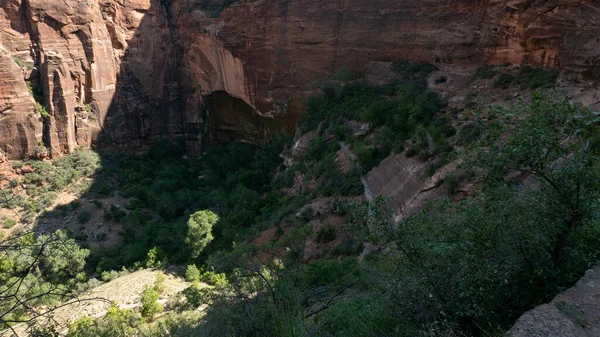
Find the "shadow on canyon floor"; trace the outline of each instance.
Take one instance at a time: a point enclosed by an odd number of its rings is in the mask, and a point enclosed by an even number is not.
[[[183,81],[191,81],[184,69],[183,51],[173,35],[176,28],[170,26],[168,8],[154,0],[123,56],[112,101],[105,115],[97,113],[101,130],[93,144],[99,156],[99,162],[91,183],[81,194],[59,196],[59,206],[39,216],[34,226],[34,232],[45,233],[59,229],[69,229],[79,242],[93,249],[90,267],[101,262],[101,270],[110,270],[145,260],[149,250],[158,246],[162,257],[169,256],[175,262],[183,262],[187,215],[209,203],[201,196],[214,192],[199,185],[202,166],[198,157],[209,148],[232,143],[246,143],[235,147],[223,148],[224,156],[230,163],[221,165],[218,180],[226,181],[240,169],[251,168],[253,160],[252,151],[271,137],[290,127],[279,120],[260,116],[250,105],[224,91],[217,91],[198,97],[186,91],[189,86],[179,85]],[[258,191],[271,180],[273,168],[261,170],[255,169],[250,179],[255,181]],[[125,190],[124,181],[133,181],[135,186]],[[139,242],[139,233],[152,242]],[[250,198],[258,198],[258,194],[249,188]],[[145,208],[145,204],[155,205],[152,211]],[[210,160],[220,160],[214,154]],[[97,109],[97,104],[89,102],[92,107]],[[145,155],[131,157],[132,153]],[[110,256],[100,261],[100,256]]]

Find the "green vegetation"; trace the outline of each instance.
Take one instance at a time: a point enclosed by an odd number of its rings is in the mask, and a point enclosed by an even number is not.
[[[84,224],[88,222],[91,219],[92,215],[90,211],[88,210],[83,210],[78,214],[77,219],[79,223]]]
[[[486,79],[490,79],[494,77],[498,74],[498,70],[492,66],[485,66],[478,69],[475,75],[475,78]]]
[[[499,76],[499,77],[494,83],[494,87],[498,88],[507,89],[515,80],[514,76],[504,73]]]
[[[193,264],[186,266],[185,277],[186,281],[190,282],[194,282],[194,281],[198,282],[200,279],[200,272],[198,268]]]
[[[158,302],[159,295],[157,291],[152,287],[146,286],[142,294],[141,301],[142,303],[141,314],[143,318],[151,320],[154,316],[156,314],[162,311],[162,308]]]
[[[429,74],[437,69],[432,65],[428,63],[424,63],[404,61],[400,61],[398,62],[393,62],[390,67],[390,70],[394,73],[400,75],[403,79],[408,80],[416,80],[421,79],[425,77]]]
[[[26,85],[30,94],[32,95],[35,101],[36,102],[40,104],[40,107],[45,109],[43,106],[45,100],[44,95],[43,87],[36,82],[34,82],[26,81]],[[36,113],[38,109],[37,105],[36,104]],[[41,114],[41,111],[37,113]]]
[[[36,238],[30,233],[13,236],[0,242],[0,306],[0,330],[16,324],[29,321],[31,313],[30,307],[52,306],[69,299],[77,282],[83,281],[85,277],[83,270],[89,251],[81,248],[64,231],[58,231],[50,235],[41,235]]]
[[[554,86],[559,74],[558,70],[547,70],[523,66],[516,77],[505,73],[501,74],[494,83],[495,88],[499,88],[506,89],[513,84],[518,84],[521,90],[529,89],[534,90],[540,88],[548,88]]]
[[[33,70],[34,68],[34,64],[30,62],[27,62],[17,57],[13,57],[13,60],[19,67],[28,69],[29,70]]]
[[[342,67],[338,69],[337,69],[332,77],[332,80],[346,81],[350,81],[355,80],[358,78],[354,72],[350,69],[347,67]]]
[[[317,235],[317,241],[321,243],[325,243],[330,242],[336,239],[336,232],[335,228],[331,224],[327,224],[318,230]]]
[[[50,116],[45,107],[39,103],[35,101],[34,105],[36,114],[40,115],[42,118],[46,119],[50,118]]]
[[[552,87],[555,83],[557,79],[559,74],[558,70],[549,70],[539,69],[525,66],[520,69],[520,71],[515,80],[515,82],[519,85],[521,89],[529,89],[534,90],[540,88],[545,88]]]
[[[96,320],[91,317],[83,317],[78,319],[71,326],[67,334],[68,337],[87,337],[91,336],[100,337],[129,336],[134,333],[141,322],[137,314],[136,314],[131,310],[126,309],[122,310],[115,306],[109,308],[107,315],[104,318]]]
[[[5,219],[3,223],[3,228],[8,229],[12,228],[13,227],[17,224],[17,221],[11,218],[7,218],[9,219]]]
[[[465,119],[456,133],[441,97],[427,89],[425,78],[435,69],[432,65],[397,62],[390,66],[397,79],[374,87],[340,70],[335,83],[324,83],[322,94],[308,99],[306,116],[298,123],[301,131],[310,135],[304,155],[294,155],[293,164],[284,167],[280,154],[290,155],[290,139],[276,138],[259,147],[241,143],[211,148],[200,158],[186,156],[181,143],[159,142],[144,155],[102,153],[102,160],[90,151],[78,151],[59,160],[12,163],[25,174],[22,180],[7,181],[0,193],[1,207],[24,211],[32,217],[51,204],[56,193],[69,188],[86,193],[106,221],[119,228],[123,240],[91,254],[65,232],[37,236],[27,234],[0,241],[0,299],[0,322],[6,326],[29,320],[33,313],[27,307],[52,307],[69,300],[77,292],[99,284],[95,277],[108,281],[128,271],[122,267],[178,270],[192,285],[161,307],[157,299],[169,289],[162,274],[142,292],[141,308],[126,311],[112,306],[104,318],[79,318],[69,329],[68,336],[310,336],[501,336],[522,312],[549,300],[570,285],[600,258],[600,161],[598,116],[583,107],[533,94],[531,103],[520,102],[510,108],[481,109],[473,119]],[[422,211],[395,223],[388,201],[380,197],[369,203],[352,197],[364,193],[360,177],[393,152],[401,152],[427,162],[429,175],[461,154],[459,170],[446,174],[443,184],[452,196],[466,183],[477,179],[478,190],[458,202],[444,197],[426,204]],[[510,81],[498,75],[501,86],[514,84],[540,88],[557,79],[550,73],[524,69]],[[79,223],[89,222],[94,209],[76,201],[47,215],[53,217],[76,211]],[[528,178],[528,185],[505,178],[516,172]],[[493,78],[498,73],[486,68],[478,77]],[[116,206],[109,196],[128,200],[124,207]],[[316,199],[331,201],[331,209],[326,211]],[[349,164],[339,159],[344,156],[357,159]],[[194,312],[202,305],[204,317]],[[314,244],[324,249],[315,254]],[[454,151],[454,145],[469,151]],[[277,225],[277,231],[262,231]]]
[[[285,198],[271,184],[276,168],[283,162],[279,156],[287,140],[275,139],[268,144],[258,149],[246,144],[234,144],[211,149],[201,158],[183,157],[183,146],[165,141],[159,144],[144,155],[134,156],[123,154],[102,154],[103,166],[97,175],[97,182],[90,188],[90,195],[99,197],[117,191],[129,200],[125,210],[111,209],[104,216],[119,222],[123,239],[119,244],[93,255],[90,260],[92,265],[97,265],[99,271],[118,269],[122,266],[133,266],[147,260],[148,252],[155,247],[159,253],[157,263],[167,257],[170,263],[184,263],[191,259],[200,262],[216,251],[230,248],[233,242],[240,241],[252,235],[266,223],[271,221],[272,212],[279,209]],[[203,213],[196,210],[208,210]],[[218,221],[214,214],[218,214]]]
[[[234,4],[239,3],[242,1],[240,0],[221,0],[222,4],[217,8],[216,9],[207,11],[207,12],[211,17],[218,18],[220,15],[222,11],[223,11],[230,6]],[[254,0],[247,0],[244,2],[252,2],[256,0]]]
[[[443,75],[438,77],[437,77],[434,82],[436,83],[434,84],[438,84],[445,83],[447,82],[447,77]]]
[[[186,239],[186,243],[190,250],[190,256],[194,258],[198,257],[205,247],[213,240],[212,229],[218,220],[218,216],[210,211],[198,211],[191,215],[188,221],[188,233]]]
[[[34,160],[16,164],[21,168],[26,167],[28,172],[23,175],[22,181],[16,178],[8,182],[7,186],[0,189],[0,207],[20,211],[22,222],[31,222],[41,212],[53,203],[58,191],[67,190],[80,194],[88,188],[90,179],[99,167],[99,156],[92,152],[79,149],[67,156],[50,162]],[[47,150],[42,144],[38,152],[43,159],[47,154]]]
[[[309,98],[307,102],[308,114],[298,123],[302,133],[317,129],[320,124],[322,133],[331,133],[340,141],[347,141],[358,157],[358,161],[364,172],[368,171],[393,152],[401,152],[408,146],[423,159],[437,156],[452,150],[448,140],[455,132],[443,110],[444,104],[436,93],[427,89],[426,76],[436,68],[428,64],[401,62],[392,63],[391,70],[400,76],[386,85],[372,86],[360,81],[343,84],[325,84],[322,95]],[[345,120],[363,121],[369,123],[375,137],[359,139],[348,136],[348,131],[343,128]],[[311,140],[308,159],[319,159],[322,154],[327,152],[324,137]]]
[[[353,230],[386,248],[387,254],[373,255],[359,264],[353,257],[342,260],[322,260],[298,267],[302,252],[291,251],[280,260],[266,261],[256,258],[257,250],[249,246],[237,248],[228,256],[235,268],[230,272],[229,284],[217,291],[203,293],[203,303],[211,303],[204,321],[206,327],[229,327],[223,334],[241,336],[277,336],[306,331],[329,336],[414,336],[419,334],[448,336],[457,335],[480,336],[502,334],[523,311],[551,299],[557,292],[571,284],[600,257],[598,210],[598,159],[585,136],[596,118],[590,111],[566,102],[552,102],[536,94],[532,104],[520,104],[509,110],[498,110],[480,144],[483,149],[472,164],[485,172],[483,187],[475,197],[456,202],[445,199],[430,203],[421,213],[407,218],[396,226],[384,200],[379,199],[371,204],[348,204],[340,210],[346,216],[347,230]],[[516,169],[523,170],[539,183],[535,188],[525,188],[502,179],[506,173]],[[471,174],[458,172],[455,179]],[[236,297],[226,296],[236,289]]]

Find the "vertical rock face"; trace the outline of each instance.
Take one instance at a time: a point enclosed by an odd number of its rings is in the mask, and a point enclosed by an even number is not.
[[[76,147],[75,112],[75,107],[74,105],[77,100],[74,90],[75,86],[67,67],[61,55],[53,52],[49,52],[45,55],[46,61],[43,66],[42,74],[42,78],[45,85],[46,98],[48,109],[49,117],[46,117],[47,131],[45,135],[45,142],[52,154],[63,153],[69,153]]]
[[[29,151],[33,149],[41,139],[42,133],[42,123],[39,116],[34,116],[34,102],[23,79],[23,75],[22,71],[14,61],[10,53],[0,45],[0,151],[11,157],[23,157],[28,155]]]
[[[78,145],[89,146],[92,141],[109,148],[143,149],[159,137],[185,138],[190,151],[198,152],[207,127],[216,128],[211,139],[239,138],[254,142],[265,133],[291,131],[302,108],[302,97],[311,93],[315,83],[345,66],[360,73],[372,62],[407,60],[428,62],[449,71],[467,73],[484,64],[518,63],[563,70],[563,78],[573,81],[595,81],[600,75],[600,45],[597,35],[600,25],[600,2],[589,0],[476,0],[443,1],[439,0],[273,0],[241,1],[224,10],[218,19],[206,15],[221,8],[223,0],[1,0],[0,8],[0,148],[11,157],[26,157],[41,140],[50,148],[53,156],[64,154]],[[24,81],[45,89],[41,99],[52,118],[42,120],[35,114],[34,101]],[[240,119],[230,108],[207,110],[216,92],[226,92],[226,106],[236,106],[235,100],[242,100]]]

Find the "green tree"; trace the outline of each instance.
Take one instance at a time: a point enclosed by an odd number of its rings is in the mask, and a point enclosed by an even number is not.
[[[69,328],[67,335],[67,337],[87,337],[91,336],[98,337],[123,337],[130,336],[135,332],[135,328],[139,325],[140,321],[139,316],[135,314],[132,310],[126,309],[122,310],[115,306],[111,306],[108,310],[106,317],[95,319],[91,317],[83,317],[76,320]]]
[[[55,309],[60,302],[66,305],[72,294],[71,290],[77,280],[83,276],[82,272],[89,250],[80,248],[64,231],[58,231],[50,235],[41,235],[37,238],[31,233],[27,233],[13,236],[0,242],[0,329],[19,323],[30,322],[38,316],[46,314]]]
[[[192,258],[197,258],[207,245],[213,240],[212,229],[219,219],[219,217],[214,213],[208,210],[204,210],[193,213],[188,220],[188,233],[186,239],[186,243],[190,249]]]
[[[186,270],[185,275],[186,281],[190,282],[199,281],[200,277],[200,272],[198,268],[193,264],[191,264],[186,267]]]
[[[154,315],[162,311],[162,308],[158,302],[159,295],[157,291],[155,291],[153,287],[146,286],[142,294],[142,298],[141,299],[142,303],[142,307],[141,312],[143,318],[152,319]]]
[[[433,325],[443,332],[458,331],[469,334],[493,334],[496,329],[506,329],[523,311],[549,300],[562,288],[569,286],[600,257],[600,224],[597,218],[599,209],[599,161],[591,146],[594,134],[586,131],[598,122],[598,118],[587,109],[566,101],[555,102],[535,93],[531,103],[521,103],[509,109],[500,109],[486,138],[488,142],[472,164],[485,174],[483,187],[474,197],[458,202],[443,200],[430,203],[419,214],[408,217],[397,225],[385,210],[385,203],[379,200],[368,207],[356,208],[357,216],[351,215],[348,220],[357,224],[356,228],[368,228],[372,238],[381,244],[393,246],[398,251],[391,279],[382,283],[392,295],[389,300],[399,321],[414,322],[416,330]],[[510,181],[506,174],[518,172],[527,181]],[[399,295],[395,289],[402,289]]]

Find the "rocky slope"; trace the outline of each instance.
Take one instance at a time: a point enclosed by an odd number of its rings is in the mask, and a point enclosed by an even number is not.
[[[585,276],[578,281],[573,287],[555,297],[550,303],[541,305],[523,314],[512,329],[508,332],[507,337],[587,337],[598,336],[600,332],[600,265],[586,272]]]
[[[312,92],[315,83],[345,66],[363,74],[372,62],[386,62],[406,59],[430,62],[447,71],[466,74],[484,64],[517,63],[564,69],[562,77],[573,83],[595,80],[600,74],[600,44],[596,33],[600,24],[600,3],[590,0],[534,0],[488,1],[392,0],[273,0],[241,1],[222,12],[220,18],[212,18],[205,12],[220,7],[221,0],[5,0],[0,2],[0,148],[12,158],[29,156],[41,140],[51,149],[52,156],[59,156],[79,145],[88,146],[92,143],[114,148],[142,149],[158,137],[185,137],[190,152],[200,152],[203,142],[235,138],[255,142],[272,132],[291,132],[301,109],[302,97]],[[35,110],[33,95],[28,91],[25,81],[43,90],[43,100],[50,117],[44,118]]]

